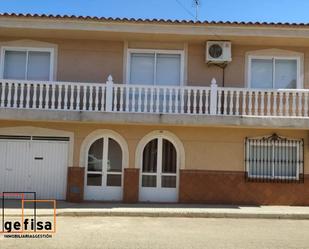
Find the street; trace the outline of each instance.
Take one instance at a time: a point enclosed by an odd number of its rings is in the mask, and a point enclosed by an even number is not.
[[[6,238],[0,237],[0,249],[13,248],[84,248],[124,248],[128,249],[147,248],[170,248],[213,248],[305,248],[309,248],[309,221],[301,220],[240,219],[216,219],[194,218],[177,218],[109,217],[59,217],[57,220],[57,233],[50,239],[18,239]]]

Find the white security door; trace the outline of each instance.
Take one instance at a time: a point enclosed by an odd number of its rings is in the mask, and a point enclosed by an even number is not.
[[[68,141],[55,141],[41,140],[41,138],[37,137],[38,141],[28,136],[27,140],[0,139],[0,192],[36,192],[37,199],[53,199],[64,200],[66,195],[66,185],[68,161]]]
[[[65,141],[32,141],[30,149],[30,157],[29,178],[31,182],[31,191],[35,191],[37,194],[37,198],[41,199],[45,198],[50,199],[65,199],[66,193],[66,181],[67,177],[68,157],[68,143]]]
[[[145,202],[177,202],[178,198],[178,165],[177,154],[175,146],[169,141],[161,137],[152,140],[144,147],[142,159],[142,165],[140,181],[140,187],[139,200]]]
[[[30,141],[5,140],[0,142],[0,174],[1,178],[0,192],[26,192],[31,190],[29,175]]]
[[[121,201],[123,188],[122,187],[123,181],[122,177],[123,167],[123,159],[122,150],[118,142],[112,138],[106,135],[96,140],[90,147],[88,151],[87,171],[85,175],[85,187],[84,196],[85,200]]]

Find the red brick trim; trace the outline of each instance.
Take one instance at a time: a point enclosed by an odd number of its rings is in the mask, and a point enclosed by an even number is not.
[[[247,182],[245,179],[245,172],[237,171],[218,171],[196,170],[180,170],[180,176],[179,201],[183,203],[198,203],[221,204],[243,204],[266,205],[309,205],[309,175],[305,175],[305,179],[303,183],[289,183],[255,182]]]
[[[67,187],[67,201],[72,202],[81,202],[83,201],[84,189],[84,174],[85,168],[81,167],[70,167],[68,168]]]
[[[135,168],[125,168],[124,171],[124,179],[123,198],[123,202],[128,203],[136,203],[138,202],[139,190],[139,169]]]

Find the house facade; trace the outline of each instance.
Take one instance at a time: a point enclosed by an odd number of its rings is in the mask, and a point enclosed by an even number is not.
[[[74,201],[116,201],[129,203],[144,202],[165,202],[227,204],[260,204],[309,205],[309,151],[308,147],[309,113],[309,26],[304,24],[228,23],[151,20],[115,19],[88,17],[1,14],[0,22],[0,192],[36,192],[38,198]]]

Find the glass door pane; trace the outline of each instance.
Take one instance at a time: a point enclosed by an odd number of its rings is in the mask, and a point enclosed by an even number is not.
[[[143,164],[142,171],[142,187],[155,187],[157,186],[156,181],[157,183],[157,171],[158,143],[158,139],[154,139],[148,143],[145,147],[143,153],[143,159],[142,166]]]
[[[102,180],[103,160],[103,138],[96,140],[91,146],[88,152],[88,156],[87,175],[87,185],[90,186],[101,186],[102,184]]]
[[[27,79],[29,80],[49,80],[50,78],[50,52],[42,52],[30,51],[28,54],[28,58]]]
[[[162,149],[162,173],[172,173],[176,174],[176,150],[173,144],[167,140],[165,139],[163,139],[162,144],[163,148]]]
[[[24,51],[5,51],[4,66],[4,72],[3,77],[6,79],[18,79],[23,80],[25,79],[26,69],[26,52]]]
[[[157,54],[156,69],[156,85],[164,85],[179,86],[180,84],[181,58],[180,54]]]
[[[275,88],[278,89],[282,88],[295,89],[297,86],[297,60],[290,60],[276,59],[275,62]]]
[[[251,88],[264,88],[268,89],[273,88],[273,60],[271,59],[252,59],[251,62]]]
[[[181,54],[163,54],[157,54],[156,65],[156,80],[155,85],[162,86],[179,86],[181,82]],[[167,106],[172,106],[178,109],[178,106],[175,107],[176,102],[180,103],[180,95],[174,93],[174,91],[170,92],[172,90],[166,90],[165,98],[165,102]],[[163,106],[164,94],[162,89],[158,97],[160,103],[159,106],[159,112],[163,112],[164,108]]]
[[[110,138],[108,140],[108,155],[107,168],[107,172],[122,172],[122,151],[120,145],[114,139]]]
[[[167,140],[163,138],[162,145],[162,170],[161,183],[161,187],[166,188],[176,188],[176,180],[177,160],[177,155],[176,150],[173,144]]]
[[[107,170],[107,174],[106,185],[109,186],[121,186],[122,178],[122,151],[120,146],[114,139],[110,138],[108,140],[108,151]]]
[[[149,53],[131,53],[130,74],[130,84],[154,85],[154,68],[155,54]]]

